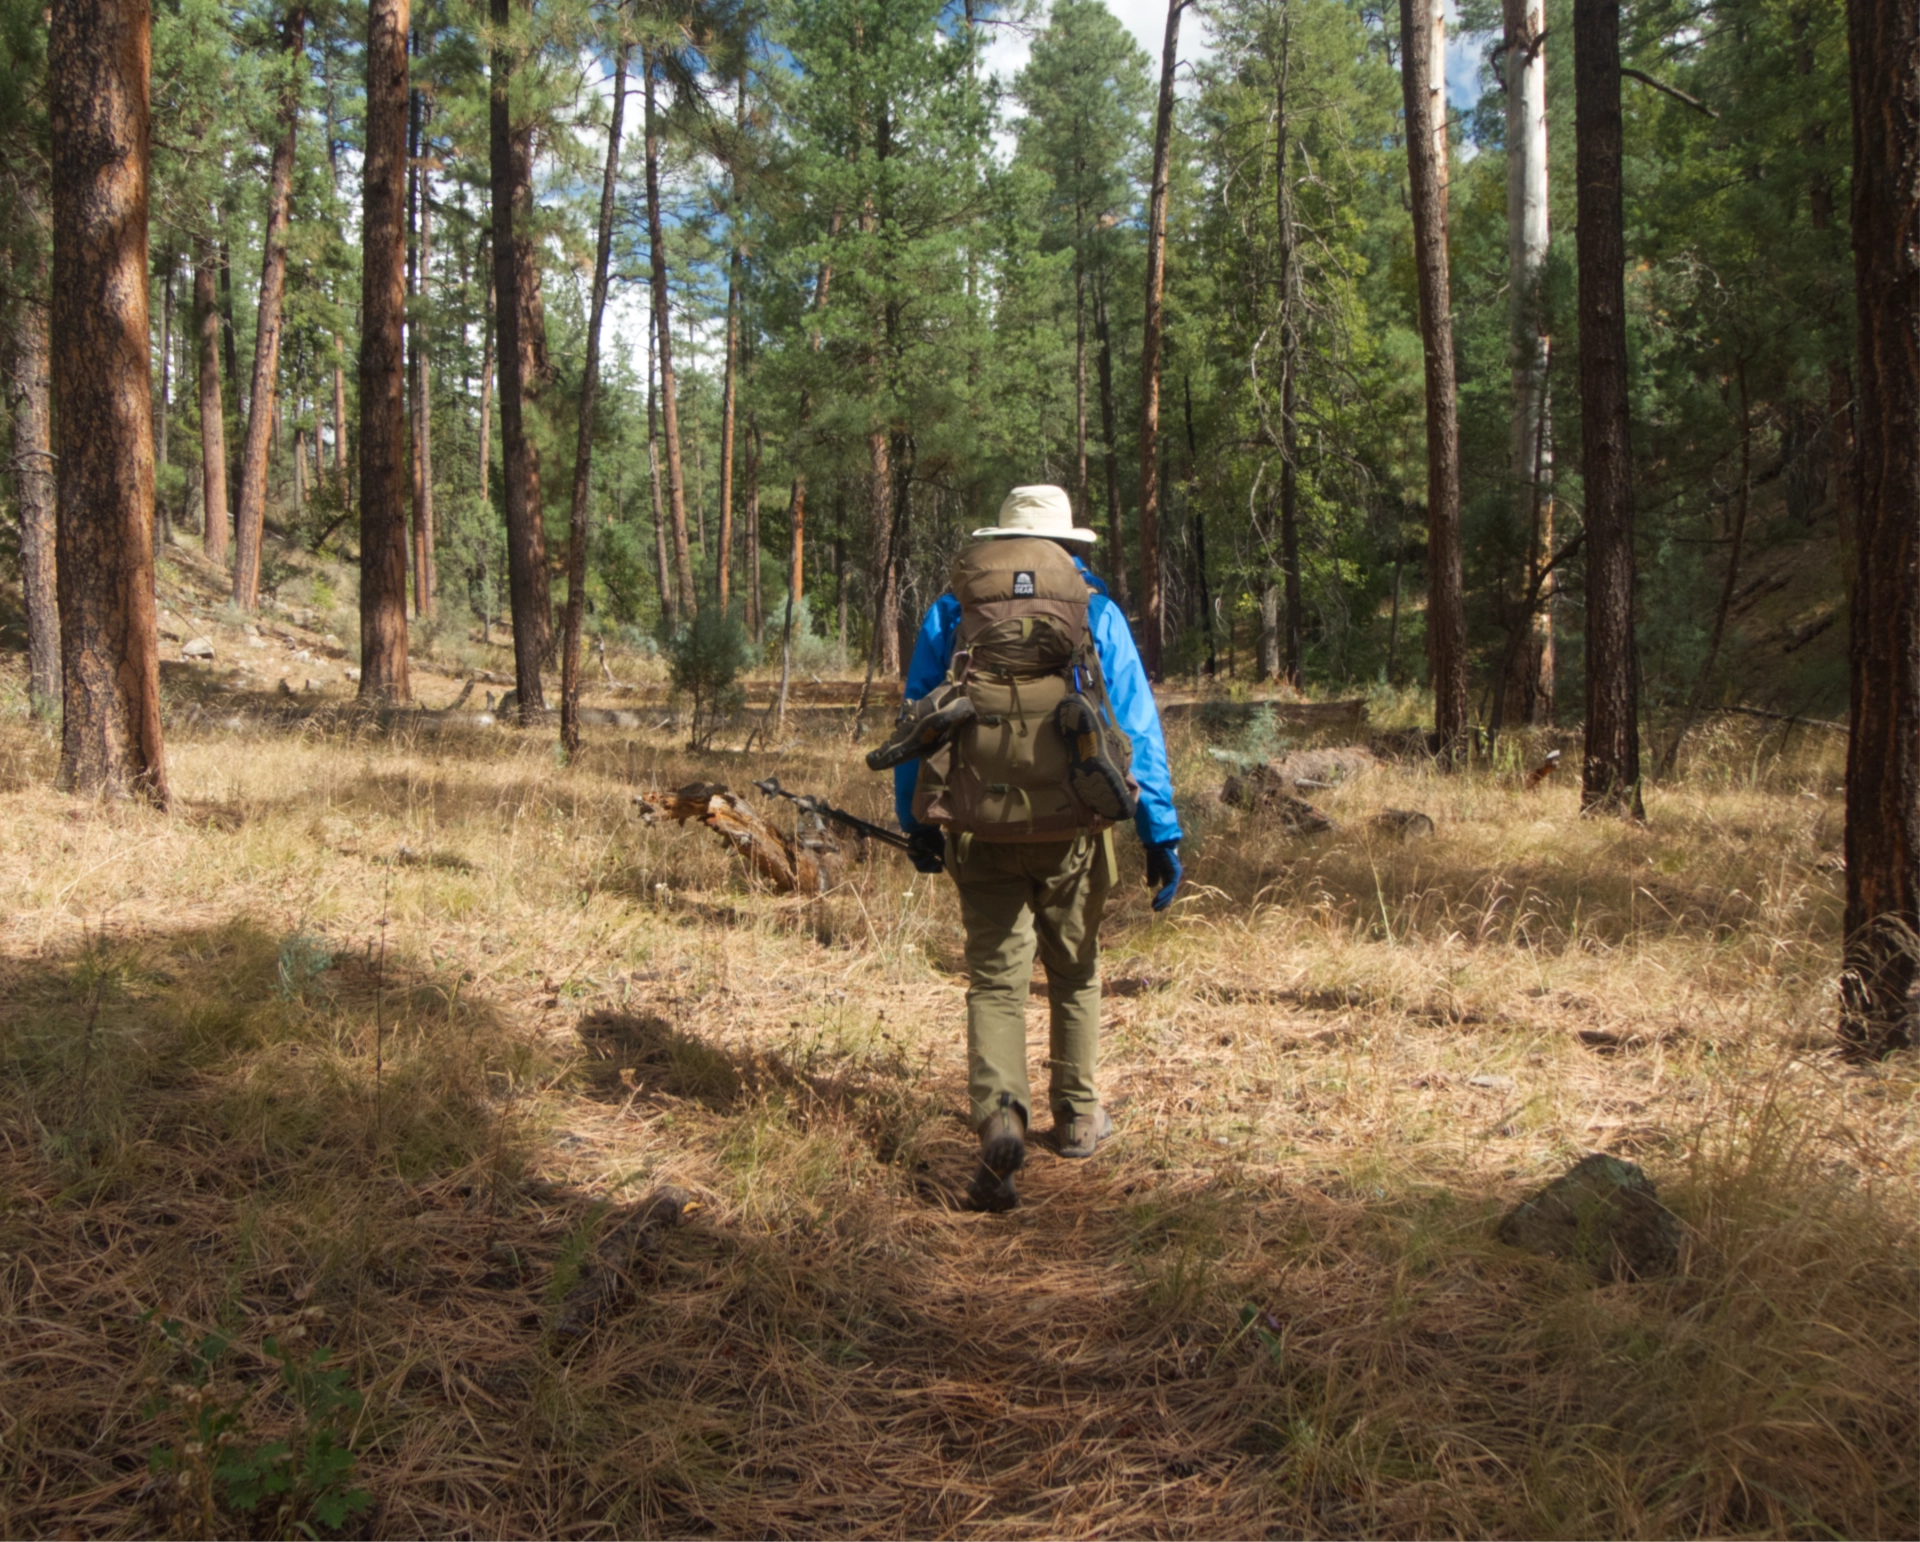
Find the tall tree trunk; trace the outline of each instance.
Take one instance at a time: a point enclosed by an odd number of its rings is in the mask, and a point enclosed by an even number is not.
[[[677,610],[677,589],[672,580],[672,568],[668,550],[665,502],[663,493],[658,436],[658,419],[656,395],[657,334],[651,325],[651,313],[649,318],[647,408],[649,481],[655,543],[656,577],[662,622],[669,633],[677,630],[680,622]]]
[[[1849,751],[1847,765],[1846,902],[1840,1026],[1843,1043],[1854,1053],[1875,1056],[1915,1045],[1920,1022],[1920,699],[1920,212],[1920,0],[1848,0],[1853,120],[1852,226],[1858,315],[1859,409],[1854,481],[1857,504],[1857,569],[1851,603]]]
[[[408,174],[406,195],[407,253],[405,280],[408,313],[405,334],[407,360],[411,530],[409,563],[411,572],[414,616],[425,617],[428,609],[423,533],[420,517],[421,461],[419,372],[420,318],[420,240],[419,223],[421,176],[420,144],[422,97],[418,87],[409,87],[407,151]],[[418,58],[419,40],[417,29],[410,35],[409,50],[411,58]]]
[[[1586,712],[1582,807],[1644,818],[1639,760],[1634,528],[1624,288],[1625,259],[1622,186],[1623,136],[1620,96],[1619,10],[1613,0],[1574,0],[1579,344],[1587,555]]]
[[[1112,354],[1106,292],[1105,261],[1095,278],[1094,314],[1104,443],[1103,456],[1108,535],[1113,551],[1105,564],[1111,576],[1113,596],[1124,614],[1132,600],[1128,582],[1120,503],[1116,411],[1113,384]]]
[[[1435,701],[1435,746],[1443,761],[1449,763],[1465,744],[1468,706],[1460,517],[1459,451],[1449,283],[1444,122],[1435,123],[1433,82],[1441,77],[1441,61],[1434,57],[1432,16],[1428,0],[1401,0],[1402,74],[1419,307],[1425,369],[1429,571],[1427,638],[1429,674]]]
[[[1509,445],[1509,475],[1516,529],[1527,531],[1529,552],[1524,592],[1538,592],[1536,605],[1516,622],[1532,633],[1505,685],[1505,719],[1544,725],[1553,721],[1555,670],[1552,613],[1554,575],[1540,576],[1554,547],[1549,338],[1544,311],[1544,274],[1549,244],[1548,170],[1544,42],[1546,26],[1544,0],[1504,0],[1506,81],[1507,197],[1509,248],[1509,340],[1511,421]]]
[[[363,232],[362,328],[359,386],[360,412],[361,654],[360,700],[377,703],[403,702],[410,697],[407,621],[407,554],[405,368],[402,332],[405,314],[405,215],[409,0],[372,0],[369,9]]]
[[[47,72],[52,191],[51,386],[61,445],[56,468],[56,563],[62,661],[62,745],[57,785],[85,795],[137,796],[164,807],[168,794],[160,716],[152,528],[154,473],[148,299],[148,204],[151,19],[146,0],[59,0],[51,9]]]
[[[422,104],[419,143],[419,180],[417,214],[417,256],[413,314],[408,330],[412,354],[413,518],[416,614],[431,616],[435,610],[437,587],[433,491],[430,367],[430,335],[427,315],[431,252],[431,188],[430,157],[425,133],[428,109]]]
[[[269,179],[251,392],[237,491],[236,539],[232,599],[243,611],[257,605],[269,447],[274,428],[287,254],[287,236],[298,124],[307,13],[300,0],[295,0],[283,22],[282,39],[287,58],[287,80],[281,98],[281,134],[274,146]]]
[[[490,64],[490,159],[497,350],[509,569],[518,708],[523,725],[537,721],[545,711],[541,669],[549,644],[551,625],[544,528],[537,467],[524,419],[534,358],[534,343],[521,335],[528,315],[521,291],[530,278],[522,266],[530,244],[519,229],[531,209],[530,160],[527,156],[529,185],[521,186],[519,145],[511,114],[512,45],[507,36],[511,21],[509,0],[490,0],[490,18],[497,37]]]
[[[212,241],[203,236],[196,241],[193,304],[193,319],[197,348],[198,392],[203,470],[203,551],[209,562],[225,565],[230,521],[219,344],[220,324],[216,294],[217,262]]]
[[[567,596],[562,650],[561,743],[570,760],[579,750],[580,643],[583,624],[593,428],[601,331],[607,295],[612,228],[629,46],[622,41],[616,53],[607,156],[601,194],[584,363],[581,378],[578,429],[570,511]]]
[[[644,59],[644,156],[646,201],[650,251],[653,321],[658,356],[661,414],[665,438],[667,483],[671,519],[679,618],[683,624],[691,621],[698,609],[690,554],[675,382],[672,363],[668,278],[659,184],[659,144],[656,121],[654,71],[650,53]]]
[[[1160,570],[1158,460],[1159,385],[1167,210],[1175,79],[1181,14],[1189,0],[1169,0],[1165,33],[1149,205],[1143,338],[1140,455],[1141,634],[1139,641],[1143,664],[1151,681],[1161,679],[1164,636],[1164,606]]]
[[[735,457],[735,430],[743,249],[737,227],[732,233],[729,264],[722,422],[720,454],[720,546],[717,570],[717,598],[723,611],[729,606],[733,534],[733,500]],[[743,65],[739,79],[735,122],[736,132],[744,135],[747,117],[747,71]],[[736,226],[742,214],[738,170],[730,170],[730,205]]]
[[[8,404],[12,417],[12,456],[14,483],[20,518],[20,545],[28,640],[29,711],[36,718],[51,716],[61,699],[61,647],[56,555],[57,533],[55,464],[52,452],[44,209],[38,189],[24,195],[22,212],[32,227],[33,259],[16,266],[13,276],[24,292],[16,296],[16,320],[7,385]]]

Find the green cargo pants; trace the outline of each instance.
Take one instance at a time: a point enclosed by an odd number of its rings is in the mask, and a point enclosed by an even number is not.
[[[1083,834],[1071,840],[1037,843],[993,843],[948,835],[944,860],[957,885],[966,937],[965,956],[970,978],[967,1012],[972,1122],[975,1129],[1008,1100],[1032,1124],[1026,1061],[1026,1010],[1036,943],[1047,973],[1050,1016],[1049,1105],[1057,1115],[1093,1112],[1099,1021],[1098,930],[1112,879],[1110,836]]]

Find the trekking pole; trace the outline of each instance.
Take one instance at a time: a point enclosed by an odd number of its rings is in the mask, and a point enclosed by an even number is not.
[[[814,796],[794,793],[783,788],[776,776],[751,783],[755,788],[766,795],[790,800],[801,812],[812,814],[852,832],[904,851],[909,850],[909,842],[905,836],[861,819]]]

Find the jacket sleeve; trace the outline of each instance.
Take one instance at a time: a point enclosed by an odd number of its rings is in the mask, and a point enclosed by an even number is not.
[[[918,634],[904,683],[905,699],[911,702],[929,693],[943,680],[948,670],[954,635],[960,615],[959,603],[950,593],[943,593],[929,609]],[[910,834],[921,827],[911,812],[920,763],[916,758],[893,768],[896,817],[901,831]]]
[[[1178,841],[1183,837],[1175,808],[1168,756],[1158,710],[1125,615],[1115,604],[1097,595],[1090,606],[1091,626],[1116,723],[1132,742],[1132,773],[1141,791],[1135,826],[1143,844],[1156,845]]]

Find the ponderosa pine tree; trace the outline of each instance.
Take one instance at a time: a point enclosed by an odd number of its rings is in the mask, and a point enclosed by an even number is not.
[[[232,598],[242,610],[252,610],[257,603],[262,553],[268,460],[279,396],[279,367],[287,262],[288,226],[301,103],[306,76],[305,38],[308,15],[304,0],[292,0],[279,29],[285,58],[280,97],[280,133],[274,144],[269,175],[251,388],[236,494],[236,535]]]
[[[362,278],[362,330],[359,377],[360,412],[361,654],[360,700],[381,704],[402,702],[410,698],[407,620],[407,484],[410,454],[405,401],[405,205],[407,149],[409,0],[371,0],[368,19]]]
[[[216,294],[217,263],[211,239],[203,234],[195,242],[192,323],[196,349],[198,400],[201,423],[203,514],[202,546],[206,558],[218,567],[226,565],[231,516],[228,499],[224,413],[219,360],[220,320]]]
[[[1149,679],[1161,678],[1165,620],[1159,530],[1160,477],[1158,439],[1165,252],[1175,80],[1182,11],[1192,0],[1169,0],[1156,119],[1148,210],[1145,302],[1141,372],[1139,541],[1141,552],[1141,623],[1138,643]]]
[[[531,148],[513,117],[514,44],[509,0],[491,0],[490,16],[494,34],[490,68],[489,141],[497,374],[503,451],[510,601],[513,623],[518,711],[523,724],[537,721],[545,709],[541,671],[551,635],[551,613],[538,465],[524,419],[530,388],[537,376],[540,351],[533,338],[524,336],[539,304],[522,291],[534,281],[528,271],[533,243],[523,229],[531,212]]]
[[[1840,1035],[1851,1052],[1875,1056],[1915,1045],[1920,1022],[1920,685],[1920,4],[1913,0],[1848,0],[1853,114],[1853,228],[1858,316],[1857,561],[1851,607],[1849,748],[1847,761],[1846,896]]]
[[[1528,608],[1515,624],[1527,627],[1529,638],[1514,651],[1515,665],[1499,688],[1504,696],[1502,718],[1542,725],[1552,721],[1555,673],[1552,613],[1554,575],[1546,570],[1554,549],[1549,333],[1545,321],[1545,270],[1549,245],[1549,223],[1544,0],[1504,0],[1503,58],[1506,89],[1507,208],[1511,411],[1509,469],[1516,529],[1527,531],[1528,555],[1523,592]]]
[[[52,175],[51,383],[60,447],[56,471],[58,592],[63,673],[60,788],[82,794],[139,797],[164,807],[168,794],[160,715],[152,535],[154,483],[148,297],[148,219],[150,16],[146,0],[58,0],[52,9],[47,63]]]
[[[1444,65],[1434,46],[1435,33],[1429,0],[1400,0],[1401,60],[1416,277],[1425,372],[1428,556],[1427,653],[1435,713],[1434,745],[1445,764],[1464,747],[1468,715],[1466,636],[1460,528],[1460,465],[1448,247],[1444,115],[1436,123],[1435,84]]]
[[[606,164],[603,179],[580,391],[578,428],[570,513],[568,579],[562,657],[561,745],[569,759],[578,753],[581,632],[585,605],[587,539],[595,406],[597,397],[600,339],[606,301],[629,47],[623,39],[616,52]]]
[[[1587,585],[1585,745],[1582,808],[1644,819],[1639,753],[1633,486],[1628,395],[1619,9],[1613,0],[1574,0],[1579,343]]]
[[[1082,521],[1094,523],[1088,487],[1088,337],[1093,337],[1101,415],[1101,449],[1108,546],[1098,561],[1123,606],[1127,602],[1126,551],[1121,524],[1110,333],[1105,310],[1106,276],[1113,262],[1114,227],[1131,208],[1130,172],[1143,144],[1143,119],[1153,93],[1146,54],[1100,0],[1059,0],[1013,88],[1026,113],[1019,126],[1019,154],[1046,174],[1051,190],[1050,213],[1060,241],[1073,249],[1075,425],[1074,493]]]

